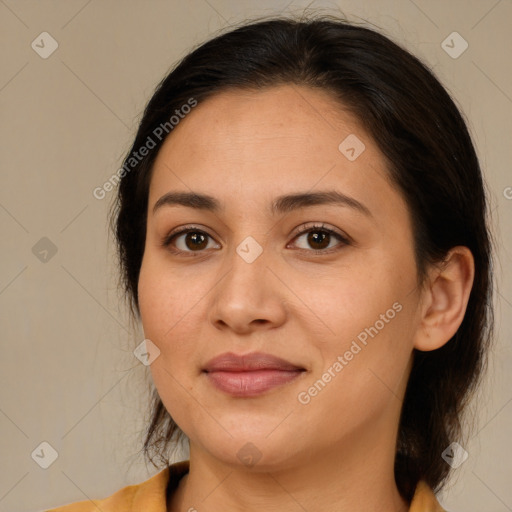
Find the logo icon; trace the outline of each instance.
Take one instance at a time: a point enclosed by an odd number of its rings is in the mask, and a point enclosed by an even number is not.
[[[149,339],[145,339],[138,345],[134,351],[134,355],[140,362],[146,366],[150,365],[160,356],[160,351],[158,347]]]
[[[46,469],[52,465],[58,457],[58,453],[48,442],[44,441],[37,446],[31,454],[32,459],[43,469]]]
[[[42,32],[32,41],[31,46],[32,48],[41,58],[46,59],[51,56],[58,47],[58,42],[47,32]]]
[[[252,237],[248,236],[237,246],[236,251],[247,263],[251,263],[255,261],[263,251],[263,249],[259,243]]]
[[[237,456],[240,461],[246,466],[251,467],[255,465],[261,458],[262,454],[258,448],[252,443],[248,442],[237,452]]]
[[[468,457],[468,453],[458,442],[453,442],[442,452],[441,456],[452,468],[456,469],[464,463]]]
[[[354,161],[364,152],[365,148],[365,144],[354,134],[350,134],[339,144],[338,148],[341,153],[350,161]]]
[[[32,253],[43,263],[47,263],[57,252],[57,247],[51,240],[46,237],[42,237],[32,248]]]
[[[448,54],[451,58],[456,59],[462,55],[465,52],[469,45],[468,43],[458,32],[454,31],[449,35],[447,37],[441,44],[442,49]]]

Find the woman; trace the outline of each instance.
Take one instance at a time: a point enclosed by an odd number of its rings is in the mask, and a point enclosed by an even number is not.
[[[136,317],[142,322],[146,339],[141,352],[149,362],[156,390],[144,453],[161,471],[143,484],[126,487],[107,499],[68,505],[54,511],[124,510],[167,511],[269,510],[426,512],[442,510],[434,494],[442,488],[451,468],[461,464],[467,455],[460,443],[462,414],[484,366],[491,330],[490,244],[486,220],[486,201],[480,168],[467,128],[456,106],[430,71],[413,56],[376,31],[326,17],[299,21],[281,18],[251,23],[209,41],[190,53],[161,83],[146,108],[130,153],[125,158],[113,217],[124,285]],[[168,447],[187,436],[191,459],[169,466]]]

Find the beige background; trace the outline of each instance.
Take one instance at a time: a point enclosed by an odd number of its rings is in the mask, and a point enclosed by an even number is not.
[[[112,241],[107,238],[106,218],[113,191],[104,200],[96,200],[91,193],[117,170],[135,132],[139,117],[157,82],[186,51],[226,25],[258,15],[295,12],[306,6],[344,12],[351,20],[366,19],[429,63],[457,100],[469,122],[488,183],[498,248],[496,305],[497,337],[486,384],[477,400],[476,433],[465,447],[470,458],[456,471],[440,500],[450,512],[503,512],[512,510],[512,354],[510,342],[512,310],[511,241],[512,203],[511,145],[512,121],[512,2],[508,0],[436,1],[418,0],[351,0],[335,2],[208,0],[175,1],[79,0],[56,1],[0,0],[1,65],[0,100],[2,113],[0,130],[1,150],[0,223],[1,230],[0,309],[2,332],[2,355],[0,362],[0,511],[33,511],[91,497],[105,497],[126,484],[140,482],[156,472],[138,456],[144,424],[147,369],[131,353],[142,339],[141,331],[133,332],[117,291]],[[48,469],[41,469],[30,456],[43,440],[53,445],[59,457]],[[440,43],[455,30],[470,44],[458,59],[450,58]],[[30,45],[45,30],[58,42],[58,49],[45,60]],[[32,249],[43,236],[52,241],[58,251],[41,262]]]

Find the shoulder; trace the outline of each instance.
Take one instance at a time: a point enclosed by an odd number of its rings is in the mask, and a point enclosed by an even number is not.
[[[169,481],[169,466],[149,479],[141,483],[127,486],[119,490],[109,497],[98,500],[87,500],[69,504],[56,508],[50,509],[44,512],[96,512],[100,510],[104,512],[144,510],[148,512],[158,512],[166,510],[166,492]]]

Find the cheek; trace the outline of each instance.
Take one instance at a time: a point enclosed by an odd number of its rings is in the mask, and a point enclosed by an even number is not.
[[[324,329],[322,335],[314,336],[311,341],[319,343],[319,347],[329,347],[333,350],[340,351],[362,332],[372,327],[376,323],[379,332],[389,331],[389,324],[393,323],[397,314],[392,305],[396,303],[402,304],[406,295],[406,288],[397,276],[391,276],[385,268],[366,264],[364,268],[353,266],[341,269],[326,278],[311,279],[310,277],[302,280],[302,287],[298,287],[304,299],[305,306],[311,306],[311,310],[315,315],[314,322],[306,322],[312,318],[304,306],[304,315],[298,315],[304,322],[302,329],[311,333],[312,324]],[[295,279],[294,284],[299,286],[299,280]],[[384,315],[383,321],[380,315]]]
[[[325,382],[332,392],[323,394],[325,399],[320,401],[327,407],[330,400],[352,404],[357,411],[357,397],[365,403],[372,404],[387,402],[398,390],[404,378],[411,353],[416,321],[416,305],[417,295],[413,293],[415,280],[414,266],[408,272],[406,262],[402,265],[370,267],[363,272],[348,272],[321,293],[318,288],[311,288],[307,295],[313,304],[322,304],[318,314],[329,328],[327,337],[312,334],[311,326],[303,325],[304,329],[309,330],[309,340],[316,345],[321,356],[308,384],[312,385],[320,379],[317,388],[322,389]]]
[[[170,273],[156,258],[149,256],[142,262],[138,285],[139,307],[145,337],[153,342],[160,349],[160,354],[150,366],[153,382],[166,409],[177,423],[187,422],[186,404],[190,403],[190,394],[192,387],[189,374],[197,355],[197,346],[189,342],[191,337],[197,340],[197,335],[194,331],[198,324],[197,319],[193,318],[194,306],[197,302],[197,293],[192,286],[184,287],[183,279],[176,272]]]
[[[408,363],[411,356],[412,348],[409,335],[411,319],[405,305],[401,304],[403,309],[391,318],[392,314],[385,316],[387,323],[378,316],[389,310],[386,303],[385,308],[375,308],[377,316],[368,314],[368,310],[358,317],[343,316],[344,324],[340,321],[338,325],[340,332],[346,332],[335,342],[318,345],[322,355],[321,362],[314,370],[309,380],[299,389],[296,397],[301,413],[310,418],[312,432],[334,443],[341,432],[355,431],[367,424],[374,428],[382,421],[387,421],[399,414],[399,410],[408,375]],[[326,417],[330,417],[330,422],[325,422]]]
[[[204,293],[204,291],[197,289],[198,282],[185,278],[181,272],[171,271],[157,258],[150,255],[142,262],[138,285],[138,292],[140,312],[145,335],[153,341],[158,344],[166,344],[169,339],[182,328],[182,322],[191,322],[188,318],[198,301],[199,294]]]
[[[150,366],[156,386],[163,400],[167,397],[179,397],[184,389],[191,390],[199,367],[202,348],[207,341],[204,334],[205,317],[205,307],[208,291],[211,287],[208,280],[171,268],[161,256],[149,254],[142,264],[138,284],[140,313],[145,337],[153,342],[160,349],[160,355]]]

